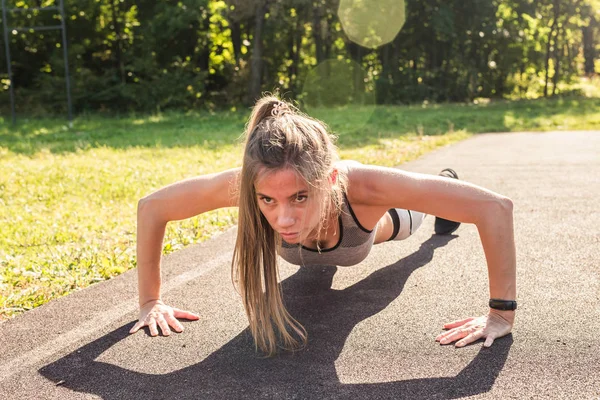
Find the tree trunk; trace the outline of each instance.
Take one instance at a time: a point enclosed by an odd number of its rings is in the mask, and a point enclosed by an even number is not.
[[[346,46],[347,50],[350,57],[358,66],[362,67],[362,61],[364,54],[364,48],[361,46],[347,39]],[[364,90],[364,85],[363,78],[362,69],[355,66],[352,70],[353,72],[353,81],[354,89],[355,93],[362,93]]]
[[[241,29],[239,21],[229,21],[230,23],[231,34],[233,50],[234,50],[235,65],[239,68],[240,64],[239,64],[241,56]]]
[[[263,59],[262,37],[264,25],[265,15],[267,8],[264,1],[259,1],[255,11],[255,20],[253,44],[251,63],[251,72],[249,92],[249,102],[254,103],[260,96],[262,81]]]
[[[391,59],[390,54],[392,50],[392,43],[389,43],[380,47],[378,51],[380,60],[382,67],[381,77],[391,83],[393,80],[391,73],[392,68],[391,65]]]
[[[583,40],[583,52],[585,61],[584,64],[584,71],[586,75],[590,76],[595,74],[595,66],[594,62],[595,56],[594,27],[595,29],[596,22],[593,15],[590,17],[590,21],[587,26],[582,28]]]
[[[116,38],[116,47],[115,51],[117,68],[119,72],[121,84],[126,84],[125,68],[124,67],[122,45],[120,26],[118,22],[117,15],[117,7],[115,4],[115,0],[111,0],[111,6],[112,20]]]
[[[331,58],[331,51],[333,44],[333,35],[331,30],[334,25],[333,15],[329,15],[325,21],[326,26],[324,30],[325,35],[324,42],[324,56],[326,60]]]
[[[564,45],[564,51],[562,52],[566,53],[567,61],[568,59],[567,66],[567,72],[569,76],[573,74],[573,61],[571,55],[571,47],[567,40]]]
[[[204,18],[200,23],[199,29],[200,31],[198,47],[199,49],[196,64],[200,70],[204,72],[208,72],[209,68],[210,58],[210,40],[208,36],[210,25],[209,18]]]
[[[298,71],[299,52],[300,48],[301,35],[299,35],[299,26],[298,17],[296,17],[291,25],[289,33],[288,42],[288,56],[290,63],[288,70],[289,88],[291,91],[294,97],[296,93],[296,82]]]
[[[396,83],[400,81],[402,75],[399,70],[400,62],[404,58],[401,55],[401,46],[402,46],[401,42],[402,36],[398,35],[393,42],[393,45],[391,59],[391,77],[393,82]],[[406,61],[402,62],[403,67],[406,67]]]
[[[527,86],[523,84],[525,69],[525,63],[521,62],[520,66],[519,77],[519,97],[523,99],[523,95],[524,91],[526,94],[526,90]]]
[[[553,81],[552,96],[556,95],[557,86],[559,78],[560,68],[560,61],[561,55],[559,43],[559,38],[561,30],[560,24],[559,26],[558,24],[557,31],[555,38],[554,49],[554,57],[555,61]]]
[[[392,70],[390,56],[392,50],[393,42],[391,42],[379,48],[377,52],[382,67],[381,74],[378,78],[378,84],[376,93],[377,97],[377,104],[386,104],[393,103],[390,94],[390,89],[393,84]]]
[[[548,40],[547,45],[545,63],[545,82],[543,94],[544,97],[547,97],[548,93],[549,70],[549,62],[550,58],[551,46],[555,28],[557,23],[556,13],[555,11],[555,16],[552,23],[550,32],[548,36]],[[554,2],[553,8],[556,10],[556,5]]]
[[[314,3],[313,14],[313,36],[315,43],[317,64],[320,64],[325,59],[324,52],[322,25],[322,4],[320,0],[318,0]]]

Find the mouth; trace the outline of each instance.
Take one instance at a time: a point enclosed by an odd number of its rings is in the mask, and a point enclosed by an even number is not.
[[[279,234],[285,239],[293,239],[297,237],[299,233],[298,232],[286,233],[280,232]]]

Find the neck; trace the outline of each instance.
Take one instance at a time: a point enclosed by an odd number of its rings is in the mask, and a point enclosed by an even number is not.
[[[332,212],[330,212],[328,217],[322,228],[317,232],[313,235],[310,236],[307,240],[310,248],[314,247],[329,248],[334,246],[337,242],[339,237],[340,231],[340,227],[338,221],[338,214],[334,208],[332,208]]]

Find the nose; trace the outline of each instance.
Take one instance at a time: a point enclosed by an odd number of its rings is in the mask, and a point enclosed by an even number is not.
[[[294,225],[295,221],[293,214],[293,211],[291,207],[288,207],[282,206],[279,213],[278,214],[277,219],[277,223],[280,228],[285,229],[290,227]]]

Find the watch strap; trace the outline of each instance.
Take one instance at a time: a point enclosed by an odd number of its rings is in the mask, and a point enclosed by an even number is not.
[[[489,302],[489,307],[493,309],[506,311],[511,310],[516,310],[517,308],[517,302],[514,300],[491,299],[490,299]]]

